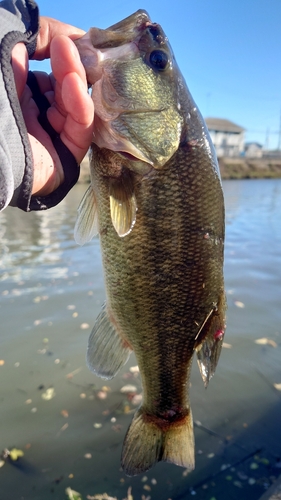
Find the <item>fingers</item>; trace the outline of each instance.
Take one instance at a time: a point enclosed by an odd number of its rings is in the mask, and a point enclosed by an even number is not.
[[[61,133],[61,139],[74,155],[78,163],[83,159],[91,143],[93,135],[94,106],[91,98],[85,90],[85,86],[79,76],[75,73],[69,73],[65,78],[62,87],[62,95],[67,113],[68,112],[63,129]]]
[[[85,84],[86,89],[87,84],[85,71],[80,59],[78,51],[76,47],[73,43],[67,36],[63,35],[57,35],[52,41],[50,51],[51,61],[53,73],[56,80],[59,84],[61,84],[65,75],[72,72],[76,72]]]
[[[12,51],[12,65],[16,87],[18,98],[20,99],[24,90],[26,82],[28,69],[28,56],[26,48],[23,43],[19,43],[15,45]]]
[[[37,42],[35,54],[33,55],[33,59],[42,60],[50,57],[50,44],[53,39],[58,35],[64,35],[74,40],[82,36],[85,32],[73,26],[66,24],[54,19],[42,16],[40,19],[40,26],[39,33],[37,38]]]
[[[61,35],[54,38],[51,44],[51,50],[50,50],[53,75],[56,81],[55,92],[55,103],[48,111],[48,118],[51,124],[60,135],[62,140],[75,157],[78,163],[83,159],[90,145],[93,131],[94,107],[93,102],[87,91],[87,84],[85,71],[80,59],[77,49],[71,40],[65,36]]]

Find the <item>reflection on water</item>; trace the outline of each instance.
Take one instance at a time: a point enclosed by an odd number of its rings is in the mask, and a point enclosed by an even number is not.
[[[186,477],[181,469],[167,464],[160,464],[145,475],[129,480],[119,469],[120,450],[125,432],[132,417],[123,408],[134,409],[129,401],[120,393],[120,389],[128,380],[140,389],[140,379],[133,377],[128,368],[136,363],[134,357],[112,382],[106,382],[108,397],[103,402],[97,398],[97,393],[106,383],[90,374],[84,362],[88,335],[104,299],[104,287],[98,239],[80,248],[74,243],[73,234],[77,206],[86,187],[77,185],[59,206],[46,212],[26,214],[10,207],[0,214],[0,359],[4,362],[0,367],[0,418],[1,422],[0,449],[16,445],[25,450],[23,469],[7,464],[0,469],[0,500],[26,499],[31,500],[63,499],[65,488],[70,486],[86,495],[105,492],[120,499],[125,497],[129,485],[133,487],[134,500],[141,499],[144,493],[153,500],[189,498],[195,493],[203,500],[214,497],[218,500],[236,499],[239,486],[239,500],[258,498],[265,487],[258,477],[278,475],[277,457],[281,455],[281,445],[276,436],[280,431],[280,394],[272,384],[281,382],[281,230],[281,180],[247,180],[243,181],[224,181],[226,212],[225,277],[228,303],[226,342],[230,345],[223,351],[216,375],[206,392],[194,363],[191,397],[194,419],[200,422],[195,429],[197,451],[195,472]],[[256,473],[250,466],[259,447],[270,465],[259,464]],[[239,478],[234,471],[222,474],[222,466],[240,461]],[[51,401],[43,401],[41,393],[53,387],[56,395]],[[258,345],[254,340],[267,337],[274,344]],[[245,462],[243,456],[252,456]]]

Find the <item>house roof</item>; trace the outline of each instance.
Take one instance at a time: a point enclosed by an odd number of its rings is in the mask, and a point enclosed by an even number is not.
[[[205,119],[206,124],[209,130],[212,130],[224,132],[233,132],[237,133],[242,132],[246,129],[226,119],[214,118],[209,117]]]
[[[252,147],[263,148],[262,144],[261,144],[257,142],[249,142],[245,143],[245,149],[246,149],[250,147]]]

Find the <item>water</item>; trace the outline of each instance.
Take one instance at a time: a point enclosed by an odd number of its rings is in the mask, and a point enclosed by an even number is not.
[[[195,362],[192,375],[191,400],[195,425],[196,453],[196,470],[187,476],[181,468],[168,464],[159,464],[147,473],[135,478],[127,478],[120,469],[120,455],[124,435],[132,417],[133,405],[119,389],[126,384],[133,384],[141,392],[140,379],[128,370],[137,363],[133,357],[116,378],[108,384],[92,375],[85,365],[85,353],[89,332],[105,298],[99,244],[97,239],[81,248],[74,243],[73,236],[76,208],[86,186],[77,185],[59,207],[46,212],[26,214],[10,207],[0,215],[0,381],[0,449],[16,447],[24,451],[24,457],[17,462],[7,462],[0,469],[0,500],[63,500],[68,486],[80,492],[84,500],[89,496],[105,492],[120,499],[126,498],[127,488],[132,485],[133,500],[141,500],[143,495],[154,500],[176,500],[195,497],[202,500],[257,499],[280,472],[281,442],[280,422],[281,394],[273,385],[281,383],[281,180],[224,181],[226,208],[225,280],[228,300],[226,347],[223,351],[215,377],[205,391]],[[270,338],[271,344],[263,345],[254,343],[259,338]],[[42,399],[49,389],[55,390],[51,400]]]

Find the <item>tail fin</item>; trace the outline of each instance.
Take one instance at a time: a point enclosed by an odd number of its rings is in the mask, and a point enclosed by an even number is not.
[[[136,413],[132,422],[126,434],[123,446],[121,463],[124,471],[127,475],[132,476],[145,472],[149,469],[156,463],[160,461],[165,461],[193,470],[195,465],[194,452],[194,443],[193,424],[191,410],[182,420],[172,422],[168,424],[163,419],[163,426],[160,419],[152,417],[144,413],[143,409],[139,409]]]

